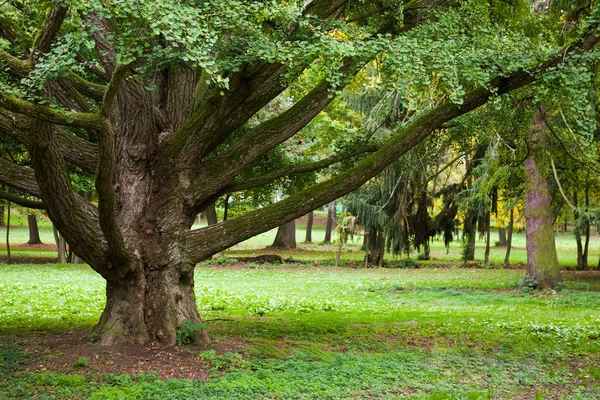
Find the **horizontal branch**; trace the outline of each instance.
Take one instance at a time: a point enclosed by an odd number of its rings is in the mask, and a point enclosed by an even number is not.
[[[37,183],[34,170],[30,168],[18,165],[2,158],[0,158],[0,182],[6,185],[36,197],[41,197],[40,189]]]
[[[93,113],[85,113],[69,112],[61,113],[50,107],[37,104],[0,92],[0,107],[24,115],[40,120],[60,125],[78,127],[97,130],[102,129],[104,125],[103,119],[99,114]]]
[[[369,146],[357,151],[338,154],[328,158],[304,164],[293,164],[271,172],[262,176],[247,180],[243,182],[234,182],[224,187],[222,194],[252,189],[266,185],[278,179],[297,174],[317,171],[361,154],[373,152],[378,149],[374,146]]]
[[[487,86],[478,88],[466,94],[462,104],[456,104],[448,101],[412,119],[379,150],[354,167],[339,175],[279,202],[218,224],[188,232],[186,239],[186,246],[193,261],[200,261],[218,252],[226,249],[244,240],[293,220],[356,189],[425,139],[443,124],[488,102],[491,97],[504,94],[534,82],[542,72],[563,62],[568,55],[579,54],[594,47],[600,39],[596,34],[597,25],[591,34],[550,60],[530,70],[521,69],[507,77],[499,77],[489,82]]]
[[[45,209],[45,204],[41,201],[31,200],[11,193],[0,189],[0,198],[7,200],[11,202],[27,208],[34,209]]]
[[[98,149],[97,145],[77,136],[63,128],[56,128],[54,133],[59,145],[61,151],[66,161],[88,173],[94,174],[98,163]],[[7,135],[13,139],[28,146],[32,144],[33,136],[27,130],[29,123],[28,118],[18,116],[6,110],[0,109],[0,131]]]

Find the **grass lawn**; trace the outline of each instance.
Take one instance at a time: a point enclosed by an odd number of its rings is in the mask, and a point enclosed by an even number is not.
[[[99,317],[104,301],[103,281],[86,266],[0,265],[0,398],[169,399],[213,398],[220,399],[414,398],[419,399],[600,399],[600,292],[589,291],[590,282],[567,281],[563,290],[557,293],[514,290],[523,277],[523,270],[443,268],[401,269],[346,269],[296,264],[292,266],[220,265],[213,263],[196,268],[197,302],[212,340],[207,346],[189,345],[156,356],[152,349],[137,349],[140,354],[88,343],[87,332]],[[598,281],[599,276],[589,273],[587,279]],[[158,358],[149,370],[143,366]],[[183,379],[188,372],[198,379]],[[567,280],[578,276],[571,272]]]

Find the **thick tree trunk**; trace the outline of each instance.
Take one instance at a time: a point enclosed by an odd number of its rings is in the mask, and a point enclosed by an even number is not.
[[[312,211],[307,214],[307,216],[306,235],[305,242],[307,243],[311,243],[312,241],[312,231],[314,220],[314,212]]]
[[[546,152],[547,139],[545,133],[544,120],[542,115],[538,112],[535,116],[531,132],[530,155],[525,162],[525,172],[526,176],[525,189],[526,196],[525,201],[527,262],[526,275],[537,282],[538,287],[545,288],[553,288],[561,280],[560,269],[557,256],[552,219],[549,173],[549,164]]]
[[[291,222],[284,224],[279,227],[274,241],[271,247],[277,248],[288,249],[296,249],[296,229],[295,220],[291,221]]]
[[[40,244],[42,243],[39,235],[39,230],[37,222],[37,219],[35,215],[29,214],[31,215],[28,215],[29,240],[26,244]]]
[[[331,238],[333,226],[333,224],[335,217],[336,213],[335,208],[335,201],[333,201],[328,204],[328,212],[326,226],[325,238],[323,243],[327,244],[331,243]]]
[[[498,229],[499,236],[499,240],[498,245],[501,246],[505,246],[507,245],[506,228],[503,227]]]
[[[507,237],[506,253],[504,261],[504,266],[508,268],[510,261],[510,256],[512,245],[512,240],[514,224],[514,210],[515,209],[511,208],[510,213]]]
[[[98,336],[101,344],[109,345],[122,342],[145,343],[156,341],[165,345],[173,345],[177,343],[177,327],[187,323],[196,323],[201,320],[196,306],[194,291],[194,266],[190,265],[174,267],[170,266],[165,268],[161,266],[143,265],[136,266],[136,272],[132,273],[121,282],[107,282],[106,289],[107,302],[99,322],[93,330]],[[205,333],[198,330],[196,340],[206,340]]]

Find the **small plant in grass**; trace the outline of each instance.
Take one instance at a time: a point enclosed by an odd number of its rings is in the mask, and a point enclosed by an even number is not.
[[[537,288],[538,287],[538,283],[536,279],[526,276],[520,286],[522,291],[526,293],[530,293],[534,292]]]
[[[83,368],[88,367],[89,363],[89,358],[87,357],[80,357],[73,363],[73,367],[76,368]]]
[[[99,334],[97,332],[93,332],[89,334],[88,338],[90,343],[95,343],[99,342],[100,338]]]
[[[181,345],[193,343],[197,343],[199,340],[200,333],[206,329],[206,326],[202,323],[198,322],[198,323],[188,320],[184,320],[177,328],[177,337],[176,341],[178,345]]]
[[[430,260],[430,255],[426,253],[421,253],[417,255],[417,260],[425,261]]]
[[[239,353],[234,353],[228,352],[221,355],[216,353],[214,350],[209,350],[201,353],[199,359],[210,362],[212,370],[229,371],[237,369],[246,369],[248,366],[248,364],[242,357]]]

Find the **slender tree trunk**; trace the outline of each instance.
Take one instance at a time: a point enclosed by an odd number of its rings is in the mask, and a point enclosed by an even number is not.
[[[589,220],[586,219],[584,231],[585,237],[585,242],[582,257],[583,264],[582,266],[584,270],[588,270],[588,257],[589,245],[591,229],[590,225]],[[589,179],[586,180],[585,195],[585,199],[586,211],[588,211],[590,203],[589,194],[589,190],[590,186],[589,183]]]
[[[504,266],[507,267],[510,265],[510,256],[512,245],[512,241],[514,222],[514,209],[511,208],[510,213],[508,229],[507,236],[507,244],[505,257],[504,262]]]
[[[579,221],[578,202],[578,193],[576,188],[573,193],[573,205],[575,206],[574,215],[575,226],[574,233],[576,241],[577,255],[577,261],[576,270],[583,270],[585,265],[584,256],[583,246],[582,242],[580,225]]]
[[[473,211],[467,211],[467,216],[464,222],[464,236],[466,236],[467,241],[463,256],[464,261],[472,261],[475,259],[476,237],[476,219]]]
[[[214,203],[210,203],[205,210],[206,217],[208,226],[215,225],[218,223],[218,220],[216,212],[216,208]],[[223,252],[219,252],[212,256],[212,258],[219,258],[223,257]]]
[[[546,153],[547,141],[543,117],[540,113],[536,112],[531,131],[530,156],[525,160],[525,172],[526,176],[525,189],[526,196],[525,203],[527,263],[526,273],[528,277],[534,279],[540,288],[553,288],[561,280],[560,269],[557,256],[552,219],[549,173],[549,161]]]
[[[36,216],[31,214],[27,215],[28,219],[29,241],[28,240],[27,244],[40,244],[42,243],[39,235],[39,230]]]
[[[229,194],[225,196],[224,203],[224,210],[223,221],[227,221],[228,217],[229,207],[229,202],[230,196]]]
[[[342,250],[343,250],[343,241],[341,237],[339,237],[338,240],[338,248],[336,254],[335,267],[338,267],[340,262]]]
[[[296,249],[296,229],[295,220],[291,221],[291,222],[284,224],[279,227],[274,241],[271,247],[277,248],[288,249]]]
[[[0,203],[0,227],[5,226],[5,208],[4,204]]]
[[[492,213],[488,212],[486,218],[486,245],[484,257],[484,262],[485,264],[489,264],[490,247],[491,233],[491,214]]]
[[[64,238],[56,228],[57,227],[53,227],[53,231],[56,244],[57,248],[58,258],[58,263],[62,264],[67,263],[66,243]]]
[[[314,219],[314,212],[312,211],[307,214],[307,216],[306,235],[305,242],[307,243],[311,243],[312,241],[312,231]]]
[[[501,246],[505,246],[507,245],[506,228],[503,227],[498,229],[499,237],[499,241],[498,245]]]
[[[335,201],[333,201],[328,204],[328,212],[326,226],[325,238],[323,243],[327,244],[331,243],[331,238],[333,226],[334,219],[336,214],[335,209]]]
[[[11,264],[11,259],[10,238],[10,226],[11,206],[11,202],[7,202],[7,213],[6,234],[6,238],[7,258],[7,264]]]

